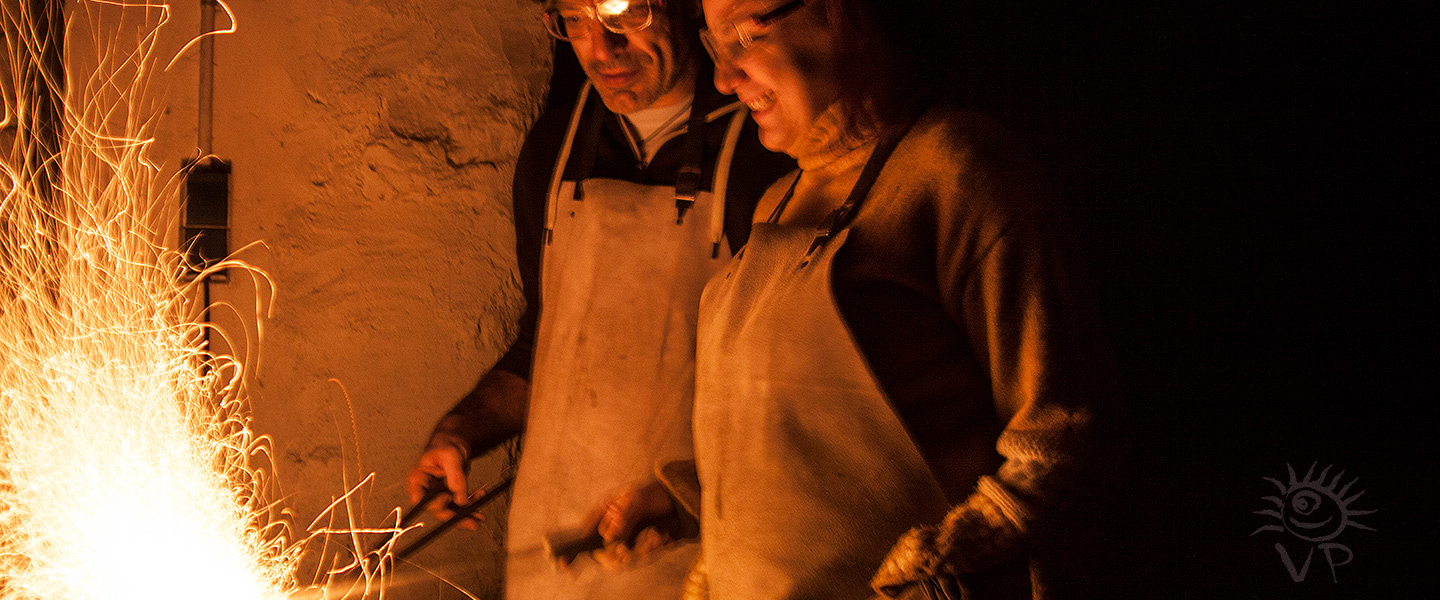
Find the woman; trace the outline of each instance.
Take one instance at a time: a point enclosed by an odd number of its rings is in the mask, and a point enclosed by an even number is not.
[[[1032,591],[1025,560],[1046,553],[1044,535],[1078,493],[1092,434],[1093,406],[1109,394],[1092,321],[1075,291],[1075,272],[1043,187],[1015,144],[990,119],[945,105],[925,66],[932,39],[914,25],[946,23],[879,0],[705,0],[706,44],[716,62],[716,86],[749,105],[766,147],[795,156],[801,171],[776,183],[761,202],[748,246],[706,288],[700,311],[694,427],[695,465],[666,465],[657,483],[636,486],[597,512],[598,530],[607,541],[626,539],[638,523],[677,509],[699,520],[703,560],[694,579],[716,599],[864,598],[871,593],[940,598],[964,588],[971,597],[1025,597],[1042,594],[1039,576]]]

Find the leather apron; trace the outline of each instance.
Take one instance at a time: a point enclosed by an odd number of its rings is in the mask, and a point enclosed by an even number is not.
[[[731,258],[718,244],[723,221],[723,185],[713,186],[719,198],[705,192],[696,194],[690,216],[677,222],[676,187],[643,185],[608,179],[561,181],[579,123],[587,105],[588,83],[578,102],[555,170],[548,199],[551,218],[542,271],[542,300],[527,426],[509,517],[506,597],[511,600],[680,598],[683,580],[696,552],[696,543],[674,544],[651,565],[618,574],[591,564],[577,565],[573,573],[558,573],[541,547],[543,534],[577,525],[616,488],[651,475],[656,459],[692,457],[691,431],[695,330],[699,297],[705,282]],[[729,138],[715,177],[726,177],[734,143]],[[746,114],[742,109],[733,116],[734,139]]]
[[[896,540],[912,526],[938,523],[949,509],[943,492],[902,422],[878,385],[838,311],[831,287],[833,259],[848,237],[842,222],[868,190],[894,143],[876,150],[845,206],[831,215],[820,229],[757,222],[743,251],[706,289],[701,302],[695,419],[696,461],[702,489],[701,530],[710,597],[719,600],[864,599],[872,595],[868,582]]]

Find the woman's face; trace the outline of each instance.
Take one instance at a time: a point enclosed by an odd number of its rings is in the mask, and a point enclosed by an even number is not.
[[[723,93],[733,93],[749,107],[758,126],[760,141],[769,149],[793,154],[796,143],[819,115],[838,99],[837,68],[832,35],[825,23],[823,9],[813,0],[760,24],[753,21],[755,17],[786,6],[790,0],[703,0],[704,11],[713,47],[712,56],[716,60],[715,85]],[[737,26],[749,37],[748,48],[739,46]]]

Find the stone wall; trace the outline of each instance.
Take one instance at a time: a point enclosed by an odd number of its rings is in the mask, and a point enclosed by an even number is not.
[[[548,74],[550,45],[530,0],[332,0],[317,2],[231,0],[239,31],[215,40],[214,154],[232,163],[231,246],[258,243],[238,255],[270,275],[275,299],[256,339],[236,345],[259,352],[252,364],[255,430],[272,437],[277,478],[300,527],[365,474],[376,474],[354,503],[366,525],[381,524],[397,506],[408,506],[403,481],[436,419],[501,355],[523,305],[514,268],[509,192],[513,164],[525,129],[537,112]],[[497,503],[478,532],[454,530],[414,559],[415,565],[399,566],[388,598],[465,598],[441,577],[478,598],[499,597],[505,504]],[[193,50],[171,70],[173,100],[161,132],[162,143],[176,149],[165,160],[176,163],[194,153],[196,64]],[[212,287],[215,301],[233,306],[235,316],[219,311],[215,317],[238,341],[253,317],[254,297],[269,297],[242,276]],[[198,31],[199,1],[175,5],[175,36]],[[479,486],[497,476],[504,457],[490,457],[476,464],[471,483]]]
[[[228,0],[239,29],[214,41],[213,154],[232,164],[230,247],[266,276],[257,281],[234,269],[231,280],[211,285],[215,321],[227,334],[215,343],[247,359],[255,432],[271,438],[280,502],[301,530],[348,490],[357,489],[333,526],[382,526],[408,504],[403,481],[436,419],[470,388],[507,346],[523,304],[514,267],[509,191],[513,166],[524,132],[537,113],[549,73],[551,45],[532,0],[319,0]],[[169,20],[152,41],[156,68],[148,75],[160,119],[150,157],[166,179],[197,154],[199,52],[181,49],[200,32],[201,0],[172,1],[169,13],[113,3],[69,0],[68,68],[82,84],[95,69],[98,39],[123,53],[133,51],[163,17]],[[478,532],[455,530],[396,570],[387,598],[497,598],[501,588],[505,503],[488,507],[489,520]],[[500,452],[476,463],[471,484],[482,485],[497,477],[507,458]],[[178,205],[171,203],[158,213],[172,243],[177,236]],[[8,151],[13,139],[12,97],[0,122],[0,140]],[[9,64],[0,60],[0,95],[13,96]],[[19,14],[17,0],[3,0],[5,15]],[[300,574],[301,584],[316,579],[316,570]],[[231,24],[223,12],[216,19],[219,29]]]

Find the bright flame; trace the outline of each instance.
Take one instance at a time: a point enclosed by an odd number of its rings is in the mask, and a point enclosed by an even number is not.
[[[607,16],[614,16],[622,14],[630,8],[630,0],[607,0],[601,2],[597,8],[599,14]]]
[[[110,1],[80,3],[87,12],[101,3],[146,21],[135,50],[120,52],[97,31],[96,45],[110,50],[93,73],[70,73],[65,86],[64,132],[49,168],[23,160],[34,153],[36,94],[61,88],[51,79],[27,90],[21,74],[37,69],[20,49],[37,47],[22,13],[7,26],[11,65],[18,90],[0,124],[15,127],[17,151],[0,157],[0,386],[0,599],[196,598],[281,599],[293,590],[300,550],[265,498],[268,444],[250,432],[240,361],[206,354],[197,307],[183,278],[182,256],[164,247],[162,231],[173,231],[180,186],[147,160],[157,105],[146,93],[157,70],[151,57],[169,9],[162,5],[122,5]],[[228,267],[262,277],[232,262]]]

